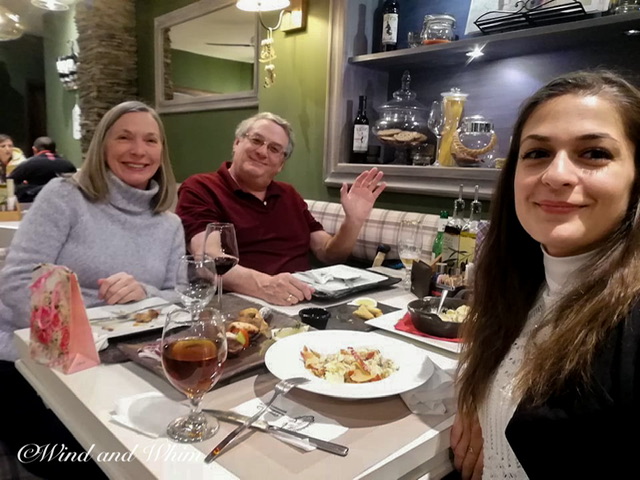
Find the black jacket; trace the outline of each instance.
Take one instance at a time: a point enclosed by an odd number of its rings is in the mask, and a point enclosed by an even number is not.
[[[593,385],[590,390],[581,393],[579,389],[568,386],[562,394],[554,396],[541,406],[531,407],[521,402],[506,429],[507,439],[530,479],[632,479],[640,477],[640,307],[637,303],[629,316],[612,331],[596,356],[592,365]]]
[[[31,157],[16,167],[14,171],[11,173],[10,178],[14,179],[18,201],[22,203],[32,202],[40,191],[51,179],[55,178],[61,174],[76,172],[76,168],[72,163],[56,154],[49,152],[44,152],[32,157]]]

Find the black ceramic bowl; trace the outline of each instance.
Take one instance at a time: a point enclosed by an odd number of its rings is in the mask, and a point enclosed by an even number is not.
[[[303,322],[317,329],[321,330],[325,329],[328,321],[331,316],[330,312],[323,308],[304,308],[299,311],[298,314]]]
[[[460,323],[442,321],[435,313],[438,307],[440,301],[440,297],[426,297],[424,298],[415,300],[409,303],[407,308],[410,313],[412,322],[416,329],[425,334],[445,338],[458,338]],[[455,298],[446,298],[442,310],[455,309],[466,303],[463,300]]]

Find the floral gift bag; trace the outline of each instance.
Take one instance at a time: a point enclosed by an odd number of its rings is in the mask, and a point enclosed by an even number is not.
[[[31,285],[30,350],[31,357],[40,363],[60,369],[67,374],[87,369],[100,363],[92,332],[86,313],[76,275],[66,267],[49,264],[42,264],[35,268]]]

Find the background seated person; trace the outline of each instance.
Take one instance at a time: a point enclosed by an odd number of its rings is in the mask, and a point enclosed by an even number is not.
[[[12,172],[14,168],[26,159],[19,148],[15,147],[12,138],[8,135],[4,134],[0,134],[0,183],[6,183],[7,176]]]
[[[35,198],[42,188],[51,180],[65,173],[74,173],[78,170],[72,163],[57,154],[56,149],[56,143],[49,137],[38,137],[35,141],[32,148],[34,155],[19,165],[9,174],[9,178],[14,179],[16,194],[19,202],[24,203],[33,202]]]
[[[182,218],[189,250],[196,253],[203,252],[206,226],[211,222],[229,222],[235,225],[239,251],[239,264],[224,275],[224,285],[229,290],[263,299],[271,304],[290,305],[310,299],[313,291],[309,285],[294,278],[290,273],[310,269],[309,251],[324,263],[336,263],[346,260],[352,251],[359,233],[377,198],[387,185],[382,181],[383,173],[374,168],[361,174],[350,188],[344,183],[340,191],[345,220],[334,236],[324,231],[322,225],[314,219],[302,197],[291,185],[274,180],[293,150],[294,142],[291,126],[286,120],[272,113],[262,112],[241,122],[236,129],[233,147],[233,160],[222,164],[216,172],[197,174],[187,179],[180,187],[176,213]]]

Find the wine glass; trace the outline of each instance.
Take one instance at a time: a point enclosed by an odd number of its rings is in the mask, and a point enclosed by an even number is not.
[[[185,255],[181,257],[178,268],[175,291],[180,295],[183,305],[194,314],[207,306],[215,294],[217,277],[214,260],[210,256],[199,254],[194,255]]]
[[[444,127],[444,119],[443,106],[441,101],[433,101],[429,115],[427,125],[430,131],[432,131],[436,137],[435,158],[434,166],[438,166],[440,142]]]
[[[217,293],[218,291],[216,306],[222,313],[223,274],[225,274],[239,262],[239,254],[234,225],[231,223],[209,223],[206,228],[204,253],[212,258],[214,261],[217,274]]]
[[[227,356],[227,343],[224,322],[220,314],[212,308],[202,308],[194,313],[185,309],[175,310],[168,314],[163,330],[161,348],[163,369],[167,378],[174,387],[186,395],[190,401],[192,411],[187,415],[174,420],[167,426],[167,435],[178,442],[185,443],[198,442],[212,437],[220,427],[216,419],[207,419],[200,409],[202,396],[217,383]]]
[[[406,270],[405,277],[403,280],[403,286],[406,290],[410,290],[411,284],[411,272],[414,261],[418,261],[420,257],[422,246],[422,234],[420,225],[417,221],[411,220],[402,220],[400,226],[398,237],[398,252],[401,260]]]

